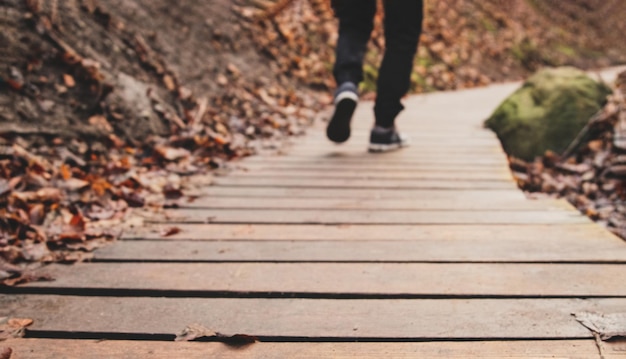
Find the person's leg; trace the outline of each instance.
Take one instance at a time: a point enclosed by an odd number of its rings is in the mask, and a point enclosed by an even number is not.
[[[358,100],[358,85],[363,79],[363,62],[367,46],[373,27],[373,20],[376,10],[376,0],[332,0],[331,4],[339,21],[339,36],[336,51],[336,59],[333,71],[338,87],[335,93],[335,110],[331,118],[326,131],[329,139],[337,143],[345,142],[350,136],[350,122]]]
[[[411,74],[422,28],[423,14],[423,0],[384,0],[385,17],[384,21],[385,31],[385,51],[384,58],[379,71],[379,76],[377,84],[377,95],[375,107],[376,126],[390,128],[394,126],[396,117],[404,108],[400,100],[409,91]]]
[[[336,50],[336,58],[333,71],[338,87],[347,81],[357,85],[363,80],[363,62],[366,50],[367,44],[370,38],[373,27],[373,20],[376,10],[376,0],[332,0],[331,3],[339,22],[339,35]]]

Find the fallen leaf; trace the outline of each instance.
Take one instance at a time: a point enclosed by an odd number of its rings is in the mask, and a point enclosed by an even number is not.
[[[188,157],[192,154],[188,150],[181,148],[177,148],[166,146],[156,146],[155,151],[163,158],[169,161],[173,161],[184,158]]]
[[[20,338],[24,336],[25,332],[25,328],[33,324],[33,320],[24,318],[11,318],[5,317],[0,319],[0,340],[3,340],[15,338]]]
[[[12,318],[8,320],[8,324],[10,327],[19,328],[24,328],[29,326],[33,324],[33,319],[25,318]]]
[[[89,187],[90,183],[87,181],[76,178],[71,178],[67,180],[60,183],[60,187],[66,190],[71,191],[76,191],[84,189],[88,187]]]
[[[227,77],[222,74],[219,74],[216,79],[216,81],[219,85],[224,86],[228,84],[228,80]]]
[[[215,339],[227,345],[238,347],[249,345],[258,341],[259,339],[254,336],[243,334],[238,334],[230,335],[217,332],[211,329],[209,329],[199,324],[192,324],[184,328],[182,332],[177,335],[175,341],[192,341],[200,339]]]
[[[167,75],[163,76],[163,82],[166,88],[170,91],[174,91],[176,88],[176,86],[173,77],[170,75]]]
[[[13,351],[12,348],[8,347],[4,347],[0,349],[0,359],[12,359],[12,355]]]
[[[610,339],[619,337],[622,338],[626,338],[626,312],[622,313],[611,313],[581,312],[579,313],[573,313],[573,314],[577,321],[590,330],[599,335],[601,339],[605,341]]]
[[[175,341],[192,341],[199,338],[212,338],[217,337],[217,332],[207,328],[199,324],[191,324],[184,328],[180,333],[176,335]]]
[[[227,65],[227,71],[231,74],[237,76],[241,74],[240,70],[233,64],[232,63]]]
[[[29,209],[30,224],[38,225],[42,224],[45,217],[45,208],[43,204],[41,203],[36,203]]]
[[[95,127],[104,132],[108,133],[112,133],[114,129],[113,128],[112,126],[104,116],[100,115],[94,115],[96,116],[91,116],[88,120],[89,124],[90,124]]]
[[[166,184],[163,189],[163,193],[166,199],[178,199],[182,197],[184,195],[182,191],[174,186],[170,184]]]
[[[73,228],[74,229],[78,231],[84,231],[86,227],[86,223],[82,215],[80,214],[75,214],[71,219],[69,223]]]
[[[62,164],[59,170],[59,172],[64,180],[67,180],[71,178],[72,176],[71,168],[66,164]]]
[[[183,231],[178,227],[169,227],[160,232],[162,237],[166,237],[178,234],[179,233]]]
[[[69,88],[75,87],[76,83],[74,79],[71,75],[67,74],[64,74],[63,76],[64,84]]]
[[[137,208],[142,207],[145,205],[145,199],[139,194],[135,192],[131,192],[129,193],[123,193],[122,198],[127,202],[128,206]]]
[[[61,190],[57,188],[53,188],[49,187],[50,188],[43,188],[39,190],[36,192],[37,200],[44,202],[60,202],[63,196]]]

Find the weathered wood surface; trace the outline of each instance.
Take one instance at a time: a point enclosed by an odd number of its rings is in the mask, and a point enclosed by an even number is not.
[[[238,177],[234,176],[225,178],[217,178],[213,180],[214,185],[234,187],[241,186],[274,187],[283,188],[287,187],[314,188],[351,188],[374,189],[382,188],[399,189],[403,190],[418,189],[422,188],[427,189],[446,189],[450,188],[458,190],[468,189],[507,190],[513,190],[517,187],[511,182],[508,182],[496,180],[492,181],[483,180],[479,181],[445,181],[433,179],[414,180],[410,179],[399,179],[395,180],[387,179],[382,180],[353,178],[321,178],[316,179],[285,177],[280,176],[270,177]]]
[[[338,179],[361,180],[373,180],[377,181],[389,179],[399,181],[414,181],[431,180],[452,181],[456,182],[465,181],[494,181],[509,182],[513,179],[510,171],[469,171],[462,173],[455,171],[408,172],[399,170],[391,171],[380,171],[376,173],[369,171],[352,171],[348,172],[332,171],[324,173],[317,169],[294,169],[290,167],[286,167],[281,170],[268,170],[261,168],[251,171],[237,171],[229,174],[229,178],[238,177],[242,177],[258,179],[283,177],[281,178],[310,179]]]
[[[132,337],[143,334],[175,335],[194,322],[224,334],[245,334],[259,337],[282,338],[354,338],[423,340],[446,339],[572,339],[593,338],[592,333],[576,321],[571,313],[587,311],[620,311],[626,307],[626,299],[397,299],[389,300],[315,299],[293,299],[187,298],[79,296],[36,295],[24,296],[16,295],[7,303],[5,296],[0,296],[3,312],[9,315],[31,318],[35,321],[29,329],[33,331],[58,332],[125,333]]]
[[[398,210],[402,211],[419,210],[449,210],[453,207],[457,210],[509,210],[530,211],[571,209],[571,205],[561,200],[527,201],[513,201],[499,197],[488,199],[477,197],[475,201],[469,201],[461,196],[451,196],[447,198],[430,199],[426,198],[420,200],[412,199],[351,199],[317,198],[300,199],[287,197],[279,198],[230,197],[226,198],[204,198],[185,203],[180,203],[180,207],[213,209],[301,209],[350,210],[356,211],[363,210]]]
[[[305,348],[303,343],[258,343],[241,348],[228,346],[220,343],[160,342],[148,341],[114,341],[26,339],[24,340],[10,340],[0,344],[0,349],[4,347],[12,348],[16,358],[41,359],[101,359],[174,358],[196,359],[219,358],[250,359],[302,358],[309,359],[370,358],[374,359],[387,358],[401,359],[418,358],[553,358],[587,359],[600,358],[594,340],[500,341],[394,343],[308,343]],[[609,359],[614,357],[604,356]]]
[[[618,240],[599,241],[595,239],[583,241],[575,238],[565,237],[535,238],[529,237],[513,239],[484,236],[472,239],[447,239],[441,238],[416,240],[368,240],[314,239],[310,240],[292,239],[282,241],[254,240],[225,240],[207,241],[205,236],[198,235],[201,241],[178,240],[167,238],[156,240],[123,241],[113,246],[105,247],[97,252],[97,259],[103,261],[119,261],[136,262],[149,261],[172,262],[362,262],[388,263],[393,262],[422,263],[519,263],[625,263],[626,247]]]
[[[167,211],[167,216],[160,222],[189,223],[237,223],[241,224],[252,223],[285,224],[419,224],[427,225],[434,224],[448,224],[453,225],[462,224],[581,224],[589,222],[588,218],[573,210],[567,211],[548,210],[538,211],[506,211],[498,210],[486,211],[482,210],[460,211],[439,210],[435,211],[410,211],[388,210],[383,212],[376,210],[351,211],[347,210],[306,210],[256,209],[180,209]]]
[[[125,233],[123,242],[96,252],[94,262],[70,266],[54,265],[43,269],[58,279],[52,282],[30,283],[0,297],[0,317],[33,318],[27,335],[51,339],[25,339],[0,342],[0,347],[12,347],[17,355],[30,358],[93,357],[345,358],[553,357],[590,358],[617,358],[624,352],[622,343],[596,343],[593,334],[571,315],[580,312],[618,313],[626,311],[626,291],[621,283],[626,270],[626,244],[559,200],[529,200],[514,185],[496,137],[482,128],[482,121],[516,85],[510,84],[482,89],[410,98],[398,126],[413,138],[413,147],[398,152],[375,156],[364,152],[371,120],[371,104],[360,106],[354,120],[353,138],[343,147],[327,143],[322,124],[305,137],[294,138],[285,155],[282,150],[231,163],[225,177],[219,174],[198,178],[196,183],[212,184],[193,191],[198,197],[161,217],[154,217],[147,227]],[[169,343],[178,332],[195,323],[224,334],[256,335],[261,342],[234,350],[220,343]],[[120,341],[75,341],[100,338]]]
[[[258,197],[269,198],[268,204],[272,197],[313,198],[337,198],[360,199],[407,199],[417,201],[423,200],[454,199],[461,201],[480,201],[486,197],[497,197],[498,201],[507,199],[520,201],[525,200],[524,195],[519,190],[481,190],[477,189],[471,190],[458,190],[454,188],[440,189],[366,189],[344,188],[300,188],[239,186],[235,187],[215,186],[202,189],[199,193],[201,197],[197,200],[201,201],[205,198],[222,197]]]
[[[367,297],[380,295],[403,296],[498,296],[509,297],[520,296],[543,297],[551,296],[586,297],[601,296],[626,297],[626,286],[622,283],[626,274],[626,265],[573,264],[465,263],[94,263],[73,266],[55,265],[47,269],[48,273],[57,280],[53,282],[29,283],[25,288],[105,288],[110,289],[195,292],[280,293],[324,294],[329,296],[360,295]],[[71,275],[78,271],[80,276]]]
[[[552,225],[540,224],[505,224],[465,225],[461,224],[449,225],[357,225],[353,224],[319,225],[294,224],[287,226],[276,224],[198,224],[166,223],[156,224],[125,234],[125,239],[142,239],[218,241],[240,240],[259,241],[386,241],[418,241],[429,240],[436,241],[445,240],[464,241],[468,242],[490,240],[515,241],[520,240],[527,241],[537,250],[541,248],[541,244],[547,241],[549,246],[553,240],[556,247],[563,238],[563,246],[576,240],[580,246],[594,245],[594,241],[598,241],[598,248],[602,249],[606,245],[622,248],[624,242],[599,226],[589,223]],[[179,233],[164,237],[162,233],[174,228],[179,229]],[[454,256],[454,252],[447,253]]]

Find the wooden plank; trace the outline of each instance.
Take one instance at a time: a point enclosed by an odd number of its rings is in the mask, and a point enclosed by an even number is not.
[[[326,171],[318,169],[310,169],[286,168],[279,170],[275,170],[259,168],[252,171],[247,170],[232,171],[227,178],[240,177],[267,178],[273,178],[324,179],[334,179],[339,178],[355,180],[406,180],[411,181],[430,180],[451,181],[455,182],[462,181],[503,181],[512,182],[513,178],[510,171],[499,170],[487,171],[468,171],[464,172],[454,171],[423,171],[419,172],[413,171],[409,172],[396,170],[392,171],[382,171],[374,172],[361,170],[351,171]]]
[[[541,210],[573,210],[572,205],[562,200],[524,201],[512,201],[508,199],[479,197],[476,201],[471,201],[455,196],[449,198],[429,199],[381,199],[311,198],[267,197],[263,198],[255,197],[223,197],[217,198],[208,196],[195,199],[191,202],[180,202],[179,206],[187,208],[226,209],[291,209],[360,210],[447,210],[510,210],[514,211]]]
[[[460,176],[467,172],[474,172],[486,175],[511,173],[508,166],[495,166],[487,165],[475,166],[464,164],[455,165],[451,164],[429,163],[411,163],[410,165],[371,163],[364,162],[361,164],[356,164],[350,165],[346,164],[336,165],[328,162],[320,163],[258,163],[247,161],[229,163],[226,168],[232,170],[250,171],[251,172],[259,170],[286,171],[317,171],[321,173],[336,173],[341,172],[356,173],[365,172],[371,175],[388,172],[418,174],[431,172],[436,173],[456,173]]]
[[[454,239],[443,239],[403,241],[365,241],[343,240],[308,241],[186,241],[182,240],[162,241],[123,241],[100,249],[94,254],[97,260],[149,261],[265,261],[269,262],[326,261],[349,262],[353,261],[372,262],[544,262],[552,263],[563,262],[584,262],[601,263],[626,262],[626,244],[612,239],[605,240],[596,238],[585,240],[568,236],[566,231],[559,237],[544,238],[540,241],[534,238],[520,238],[513,240],[491,237],[477,238],[470,241]]]
[[[531,211],[439,211],[405,211],[387,210],[383,211],[371,210],[354,211],[346,210],[291,210],[269,209],[183,209],[168,210],[162,219],[154,219],[156,223],[234,223],[245,224],[257,223],[278,224],[475,224],[579,224],[591,222],[588,218],[573,210]]]
[[[450,156],[464,154],[498,154],[503,155],[503,151],[502,146],[498,143],[471,145],[473,146],[460,146],[438,145],[434,143],[425,144],[420,142],[418,143],[412,143],[411,146],[404,149],[413,153],[429,153],[446,154]],[[322,148],[327,152],[362,152],[366,151],[367,144],[355,141],[333,146],[321,145],[319,141],[308,141],[306,139],[298,139],[294,141],[288,141],[278,150],[285,153],[294,153],[307,154],[322,150]]]
[[[426,159],[446,162],[453,159],[462,161],[463,162],[487,159],[495,161],[506,160],[506,155],[500,147],[499,151],[496,142],[493,147],[497,150],[485,151],[469,151],[475,146],[467,146],[468,151],[462,151],[457,147],[452,153],[442,150],[447,146],[421,146],[416,148],[408,147],[404,148],[403,151],[398,151],[381,154],[370,153],[365,150],[362,144],[353,144],[350,146],[334,146],[330,147],[319,143],[317,147],[309,146],[294,146],[286,151],[289,157],[314,159],[312,158],[319,158],[335,160],[346,160],[350,159],[355,160],[378,160],[380,156],[385,160],[393,160],[397,161],[408,160],[422,160]],[[277,156],[254,156],[245,160],[249,160],[258,159],[259,161],[267,157],[273,158]]]
[[[0,316],[31,318],[35,321],[29,330],[36,331],[176,334],[190,324],[197,323],[222,333],[236,333],[265,337],[320,338],[443,339],[574,339],[591,338],[592,334],[575,320],[571,313],[583,311],[595,311],[608,312],[622,310],[626,305],[626,299],[461,299],[439,300],[427,299],[369,300],[192,298],[112,297],[87,297],[44,295],[13,296],[0,295]]]
[[[409,173],[422,172],[448,172],[459,173],[472,171],[486,173],[511,173],[507,164],[473,164],[469,163],[461,164],[418,162],[407,164],[372,161],[368,163],[358,164],[343,163],[338,164],[328,161],[324,161],[310,162],[306,161],[300,162],[280,162],[276,161],[267,163],[247,161],[235,161],[226,165],[227,168],[248,170],[263,169],[313,170],[339,172],[368,172],[374,174],[377,172],[398,171]]]
[[[175,358],[198,359],[214,358],[257,359],[292,358],[296,359],[385,358],[403,359],[418,358],[553,358],[587,359],[599,358],[598,350],[593,340],[495,341],[399,343],[257,343],[242,348],[229,346],[219,343],[183,342],[75,340],[37,339],[13,339],[0,344],[0,348],[4,346],[12,348],[16,358],[43,359],[79,359],[102,358],[130,359],[145,358]]]
[[[196,292],[289,293],[343,295],[350,294],[368,297],[380,295],[413,296],[467,296],[544,297],[548,296],[611,297],[626,296],[626,288],[623,284],[623,279],[626,275],[626,265],[577,264],[526,264],[492,263],[486,264],[470,263],[293,263],[91,263],[72,266],[62,265],[50,265],[40,271],[57,279],[53,282],[31,282],[22,287],[31,288],[55,288],[108,289]]]
[[[294,188],[350,188],[391,189],[451,189],[455,190],[472,189],[497,190],[514,190],[518,188],[512,181],[508,182],[498,181],[453,181],[429,180],[397,180],[387,179],[383,180],[355,179],[348,179],[344,178],[332,179],[322,178],[318,179],[278,177],[270,178],[238,177],[230,176],[226,178],[215,178],[213,182],[214,186],[247,187],[251,186],[264,187],[277,187],[282,188],[287,187]]]
[[[598,346],[600,349],[602,359],[622,359],[626,358],[626,338],[615,338],[609,341],[597,342]]]
[[[473,242],[491,238],[504,241],[528,240],[534,246],[541,246],[543,242],[558,241],[568,239],[593,243],[603,242],[624,245],[624,241],[609,232],[595,223],[588,222],[583,224],[568,224],[556,225],[534,224],[500,225],[488,224],[479,226],[473,225],[429,225],[425,226],[407,225],[293,225],[286,226],[277,224],[176,224],[175,227],[180,229],[180,233],[165,237],[160,234],[173,226],[169,224],[155,225],[132,232],[126,232],[123,238],[157,239],[174,240],[180,239],[189,240],[214,241],[244,240],[249,241],[316,241],[323,240],[336,241],[341,240],[350,242],[379,240],[388,241],[448,240]]]
[[[471,201],[497,197],[502,200],[521,201],[527,201],[525,196],[520,190],[500,190],[478,189],[469,190],[419,189],[366,189],[344,188],[282,188],[246,186],[236,187],[203,187],[197,194],[212,197],[265,197],[316,198],[337,198],[362,199],[413,199],[417,201],[426,199],[437,200],[456,198],[460,201],[464,200]]]
[[[456,136],[452,134],[448,135],[445,131],[439,131],[430,135],[420,135],[421,129],[417,128],[413,129],[402,130],[413,141],[423,144],[430,144],[440,146],[470,147],[474,145],[484,146],[500,144],[498,140],[493,134],[481,135],[474,137],[465,133],[460,133]],[[350,142],[359,142],[366,143],[369,141],[370,131],[355,130],[351,135]],[[325,137],[327,136],[321,132],[310,132],[308,136],[312,142],[324,143],[328,143],[329,147],[334,145]],[[410,148],[410,142],[408,148]]]
[[[458,139],[465,140],[480,140],[491,141],[498,144],[498,139],[494,133],[487,129],[483,129],[477,128],[471,125],[456,131],[452,131],[453,127],[429,127],[421,126],[404,126],[400,129],[414,140],[419,141],[431,139],[449,141]],[[354,127],[350,138],[369,138],[371,128],[369,126],[361,128]],[[316,131],[309,134],[309,138],[314,141],[317,140],[327,141],[325,133]]]
[[[505,156],[491,157],[475,156],[463,158],[458,158],[454,156],[447,156],[438,158],[434,158],[430,156],[422,156],[424,157],[406,155],[402,157],[392,157],[384,158],[385,161],[377,162],[384,159],[371,157],[377,155],[364,152],[362,157],[335,157],[331,155],[321,155],[316,157],[308,156],[259,156],[249,157],[245,159],[246,164],[255,162],[267,164],[276,163],[296,163],[300,165],[307,164],[322,164],[326,163],[340,165],[360,165],[365,167],[374,166],[378,163],[386,165],[395,165],[405,167],[409,167],[414,164],[459,165],[470,164],[476,166],[508,166]]]

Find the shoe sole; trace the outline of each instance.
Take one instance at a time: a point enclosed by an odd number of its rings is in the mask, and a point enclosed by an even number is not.
[[[382,144],[370,143],[368,149],[369,152],[374,153],[381,153],[388,152],[400,149],[409,146],[408,139],[404,139],[403,142],[399,143],[387,144]]]
[[[349,139],[351,130],[350,125],[351,120],[357,105],[357,95],[352,93],[345,94],[341,94],[337,99],[334,113],[329,123],[326,131],[328,139],[336,143],[343,143]]]

